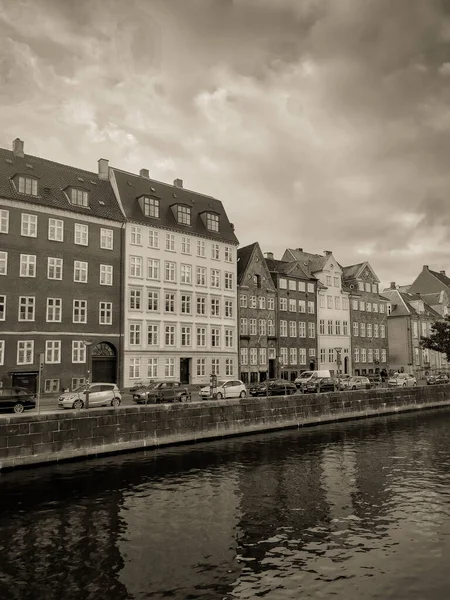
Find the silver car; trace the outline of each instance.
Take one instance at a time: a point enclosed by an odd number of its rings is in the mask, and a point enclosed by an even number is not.
[[[416,386],[417,382],[416,378],[412,375],[407,373],[398,373],[388,379],[388,387],[399,387]]]
[[[121,394],[115,383],[93,383],[89,385],[89,407],[100,406],[107,406],[118,407],[121,402]],[[85,407],[86,403],[86,399],[87,385],[82,385],[74,391],[61,394],[58,400],[58,407],[65,409],[70,408],[77,409],[81,409]]]

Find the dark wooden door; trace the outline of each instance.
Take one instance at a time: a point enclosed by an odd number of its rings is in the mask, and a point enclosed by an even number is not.
[[[180,361],[180,382],[183,384],[189,384],[190,382],[190,360],[192,359],[186,358],[181,358]]]

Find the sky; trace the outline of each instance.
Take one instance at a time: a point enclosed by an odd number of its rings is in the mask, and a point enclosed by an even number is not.
[[[185,187],[221,199],[242,246],[256,241],[280,259],[286,246],[320,254],[329,249],[342,266],[369,260],[382,283],[410,284],[425,264],[438,270],[450,268],[450,0],[0,0],[0,146],[9,148],[16,136],[25,141],[25,152],[96,172],[98,158],[108,158],[111,166],[136,173],[146,167],[153,179],[168,182],[181,177]]]

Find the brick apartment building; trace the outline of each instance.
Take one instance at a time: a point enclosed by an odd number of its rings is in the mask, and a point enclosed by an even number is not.
[[[237,268],[238,278],[239,314],[240,378],[246,384],[259,382],[274,377],[278,374],[277,365],[278,350],[277,345],[277,328],[276,324],[277,304],[276,290],[258,242],[239,249],[237,254],[238,258]]]
[[[100,159],[98,174],[25,154],[23,141],[15,139],[12,151],[0,148],[0,380],[4,386],[19,385],[36,390],[41,354],[44,360],[41,389],[46,392],[58,392],[65,388],[76,388],[89,375],[96,381],[119,381],[119,358],[121,347],[121,234],[124,218],[109,181],[107,161]]]

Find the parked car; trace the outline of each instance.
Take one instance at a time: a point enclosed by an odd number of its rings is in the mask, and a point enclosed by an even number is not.
[[[380,386],[383,382],[381,375],[377,374],[370,374],[366,376],[371,384],[371,387],[376,387]]]
[[[179,382],[175,381],[155,381],[133,394],[133,399],[137,404],[154,403],[186,402],[191,400],[191,395],[186,387]]]
[[[138,381],[133,384],[133,385],[129,390],[130,393],[133,394],[142,390],[147,387],[152,382],[150,381],[145,382],[143,381]]]
[[[449,377],[445,374],[438,374],[436,375],[429,375],[426,380],[428,386],[429,385],[440,385],[449,383]]]
[[[333,378],[329,377],[315,377],[303,386],[303,393],[317,393],[332,392],[338,389],[338,385],[337,381]]]
[[[294,383],[298,389],[302,389],[303,386],[307,384],[310,380],[314,378],[327,377],[331,377],[331,374],[329,370],[314,370],[310,371],[305,371],[301,373],[299,377],[294,380]]]
[[[24,410],[36,408],[36,395],[25,388],[21,387],[13,387],[11,388],[0,388],[0,410],[18,413],[22,413]]]
[[[216,393],[217,392],[216,398],[219,399],[239,398],[237,397],[244,398],[247,396],[247,390],[245,385],[242,381],[234,379],[229,379],[225,380],[219,380],[217,383]],[[211,390],[210,386],[206,386],[200,389],[200,397],[204,399],[211,397]]]
[[[345,390],[370,389],[372,387],[369,378],[365,376],[351,376],[347,380],[341,381],[341,390]]]
[[[413,375],[406,373],[398,373],[388,379],[388,387],[402,387],[413,386],[417,385],[417,380]]]
[[[292,382],[282,379],[267,379],[269,380],[252,385],[249,389],[250,395],[255,396],[266,396],[285,395],[289,395],[294,394],[297,390],[296,385]]]
[[[89,386],[83,385],[71,392],[66,392],[60,395],[58,401],[59,407],[65,409],[69,408],[80,409],[84,408],[86,404],[86,393],[89,389],[89,407],[108,406],[118,407],[121,402],[121,394],[116,384],[112,383],[96,383],[89,384]]]

